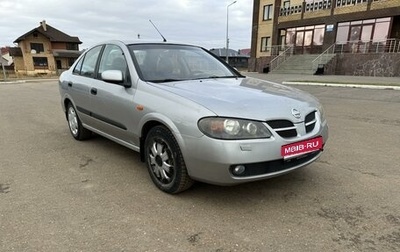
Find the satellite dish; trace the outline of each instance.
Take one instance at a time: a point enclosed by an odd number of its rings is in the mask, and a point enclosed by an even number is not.
[[[32,49],[31,52],[31,54],[36,54],[37,53],[35,49]]]

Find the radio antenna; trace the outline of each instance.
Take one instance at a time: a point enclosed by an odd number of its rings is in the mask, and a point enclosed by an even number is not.
[[[163,42],[167,42],[167,41],[163,35],[161,33],[150,19],[149,20],[150,22],[159,34],[163,39]]]

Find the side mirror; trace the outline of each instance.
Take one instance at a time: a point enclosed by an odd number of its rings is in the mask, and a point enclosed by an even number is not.
[[[102,71],[101,76],[102,80],[108,82],[118,84],[123,83],[123,75],[122,71],[118,70],[107,70],[103,72]]]

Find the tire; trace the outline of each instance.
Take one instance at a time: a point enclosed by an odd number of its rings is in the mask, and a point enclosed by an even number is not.
[[[93,133],[89,130],[88,130],[83,127],[81,122],[74,107],[71,103],[68,103],[67,107],[66,118],[67,116],[68,126],[70,131],[73,137],[77,140],[84,140],[90,138],[91,134]]]
[[[151,179],[158,188],[166,193],[175,194],[186,190],[192,186],[194,182],[189,176],[187,170],[183,157],[178,144],[171,132],[165,126],[154,126],[149,132],[145,141],[145,157],[147,166]]]

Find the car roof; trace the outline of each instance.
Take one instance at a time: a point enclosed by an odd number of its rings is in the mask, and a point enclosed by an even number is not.
[[[184,45],[198,47],[202,47],[194,44],[193,44],[176,41],[170,41],[164,42],[161,40],[151,40],[137,39],[135,40],[111,40],[100,42],[95,45],[98,45],[112,43],[117,44],[122,43],[126,45],[143,44],[163,44],[180,45]]]

